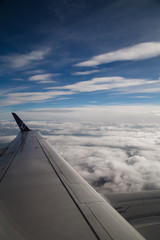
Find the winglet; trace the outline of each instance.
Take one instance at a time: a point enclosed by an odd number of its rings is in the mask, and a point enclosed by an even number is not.
[[[19,117],[14,113],[12,113],[13,116],[15,120],[21,131],[22,132],[31,131]]]

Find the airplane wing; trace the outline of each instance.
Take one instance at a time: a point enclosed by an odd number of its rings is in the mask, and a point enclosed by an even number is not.
[[[120,214],[89,185],[66,161],[55,152],[45,138],[37,131],[31,131],[15,113],[13,115],[21,131],[17,137],[13,140],[0,159],[0,239],[14,240],[49,240],[53,239],[60,240],[95,240],[140,240],[144,239]]]

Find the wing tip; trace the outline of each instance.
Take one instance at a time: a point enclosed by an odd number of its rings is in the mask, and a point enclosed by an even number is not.
[[[30,130],[32,129],[29,129],[25,123],[20,119],[16,113],[12,112],[12,116],[13,116],[17,124],[21,131],[22,132],[32,131]]]

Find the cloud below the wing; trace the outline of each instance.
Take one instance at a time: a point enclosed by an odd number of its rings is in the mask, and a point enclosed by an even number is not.
[[[160,177],[160,152],[159,148],[160,142],[159,126],[157,124],[153,125],[137,124],[111,124],[107,125],[87,123],[71,124],[64,123],[62,124],[54,125],[54,129],[53,132],[46,136],[48,140],[57,151],[61,155],[78,171],[80,175],[86,179],[90,184],[103,194],[110,192],[131,192],[145,190],[153,190],[160,189],[160,185],[159,181]],[[51,136],[52,133],[55,136]]]
[[[158,121],[155,124],[153,120],[145,124],[145,120],[136,122],[133,121],[131,112],[137,112],[137,117],[145,119],[144,116],[147,116],[145,109],[140,108],[126,107],[126,111],[120,120],[117,114],[122,115],[122,108],[117,108],[114,112],[114,107],[106,112],[108,116],[110,110],[113,114],[112,119],[107,119],[105,115],[102,121],[90,121],[94,119],[92,112],[86,109],[86,111],[79,121],[76,121],[81,114],[77,116],[77,112],[73,109],[63,111],[63,109],[55,111],[47,110],[46,111],[40,110],[35,114],[27,111],[23,118],[32,119],[35,119],[39,116],[45,116],[47,120],[35,121],[28,121],[27,124],[32,129],[40,129],[41,133],[46,137],[56,151],[70,163],[80,175],[84,178],[95,188],[104,195],[109,192],[132,192],[144,190],[153,190],[160,189],[160,147],[160,129]],[[0,142],[2,145],[4,139],[9,141],[17,133],[15,122],[9,123],[4,120],[1,124],[2,137],[0,138]],[[160,111],[152,108],[148,109],[146,108],[146,112],[150,111],[150,115],[157,116],[158,120]],[[66,121],[65,115],[70,115],[71,120]],[[90,114],[88,121],[83,117]],[[118,119],[117,121],[113,121],[113,118]],[[56,117],[56,113],[60,120]],[[50,121],[51,117],[54,121]],[[60,121],[61,117],[64,121]],[[104,110],[101,109],[104,115]],[[125,116],[130,115],[129,118]],[[95,108],[93,112],[95,114]]]

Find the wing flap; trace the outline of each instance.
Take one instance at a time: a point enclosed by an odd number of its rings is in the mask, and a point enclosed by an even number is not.
[[[105,197],[109,200],[112,205],[130,224],[145,237],[149,240],[159,240],[160,232],[160,191],[144,191],[142,192],[133,193],[111,194],[107,194]]]

